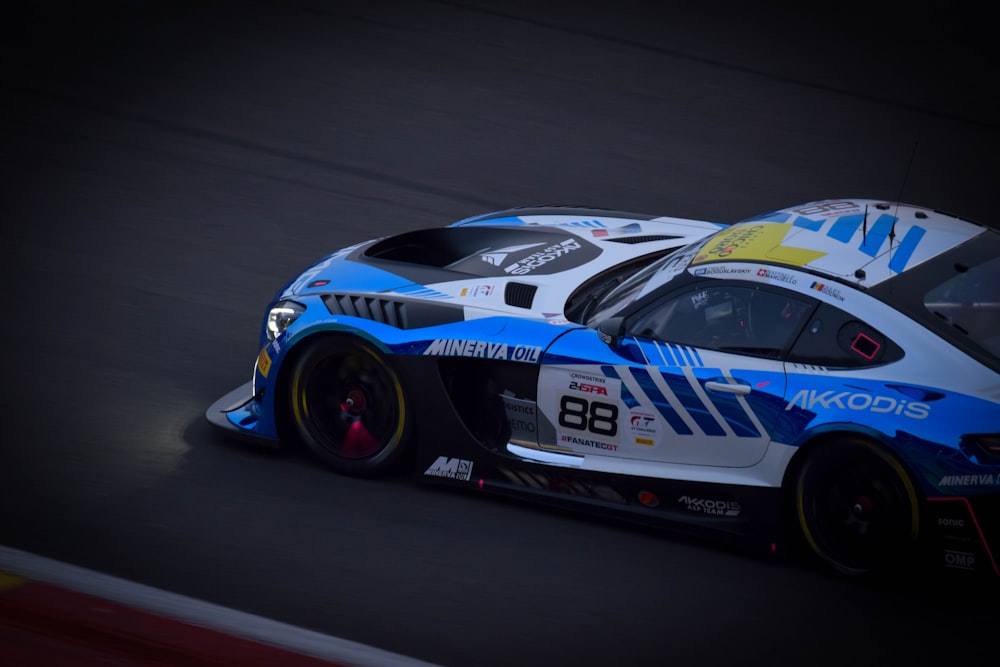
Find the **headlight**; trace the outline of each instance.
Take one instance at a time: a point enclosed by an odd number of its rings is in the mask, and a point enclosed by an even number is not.
[[[276,337],[285,332],[290,325],[305,311],[305,307],[293,301],[281,301],[274,305],[268,312],[266,324],[266,333],[269,341],[273,341]]]

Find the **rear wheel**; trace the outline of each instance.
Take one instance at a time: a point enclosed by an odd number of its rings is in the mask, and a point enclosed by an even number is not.
[[[404,447],[408,414],[402,387],[397,375],[377,350],[359,339],[346,336],[320,339],[294,360],[289,386],[290,411],[296,431],[306,446],[327,465],[341,473],[358,476],[374,475],[385,471],[398,459]]]
[[[811,453],[800,468],[795,487],[797,517],[805,540],[818,557],[841,573],[852,575],[883,574],[893,567],[900,567],[912,561],[918,536],[920,506],[915,488],[904,468],[893,456],[867,440],[851,438],[822,444]]]

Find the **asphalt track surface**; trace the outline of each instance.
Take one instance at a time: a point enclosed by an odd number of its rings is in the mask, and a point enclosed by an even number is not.
[[[337,477],[298,452],[263,453],[219,437],[202,418],[207,405],[250,377],[261,310],[278,285],[327,249],[511,206],[541,203],[581,204],[729,222],[794,203],[839,196],[898,198],[994,224],[1000,201],[1000,107],[995,96],[994,39],[973,4],[934,3],[895,10],[848,3],[824,11],[803,4],[699,3],[371,2],[37,2],[5,9],[0,137],[3,305],[2,333],[4,421],[0,459],[0,544],[199,600],[441,665],[996,664],[997,591],[952,579],[883,584],[844,581],[806,563],[780,562],[681,538],[499,500],[422,486],[403,476],[376,482]]]

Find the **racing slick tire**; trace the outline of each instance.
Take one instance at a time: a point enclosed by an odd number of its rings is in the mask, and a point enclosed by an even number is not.
[[[871,576],[905,572],[914,559],[919,532],[920,503],[910,476],[896,458],[873,443],[861,438],[850,437],[822,443],[809,454],[799,470],[795,482],[796,515],[804,539],[816,556],[841,574],[854,576]]]
[[[352,476],[371,476],[385,472],[397,461],[405,448],[408,420],[407,404],[398,375],[376,349],[360,339],[348,336],[320,338],[294,359],[288,387],[289,411],[298,436],[311,452],[335,471]]]

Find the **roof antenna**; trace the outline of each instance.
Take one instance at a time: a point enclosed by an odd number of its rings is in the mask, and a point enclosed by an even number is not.
[[[867,225],[868,207],[868,203],[865,203],[865,209],[863,219],[863,246],[867,240]]]
[[[896,212],[894,212],[894,220],[888,236],[890,243],[890,250],[892,249],[892,245],[895,238],[895,222],[898,218],[898,207],[902,199],[906,184],[915,156],[919,142],[915,139],[909,160],[903,178],[899,194],[896,200]]]
[[[889,255],[891,264],[892,251],[894,247],[895,233],[895,226],[898,219],[898,208],[902,199],[906,184],[915,156],[919,142],[915,139],[909,160],[903,178],[899,194],[896,199],[896,209],[893,215],[893,221],[888,235],[889,245]]]

